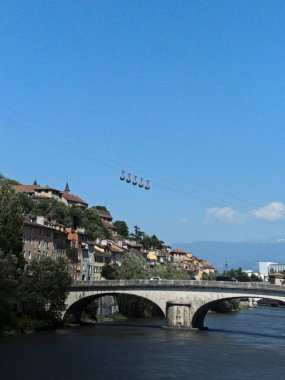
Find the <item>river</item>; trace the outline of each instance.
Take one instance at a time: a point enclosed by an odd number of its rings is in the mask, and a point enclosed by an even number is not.
[[[107,379],[125,380],[134,379],[268,379],[276,378],[285,380],[285,308],[258,307],[254,309],[225,315],[217,314],[208,314],[204,323],[211,329],[207,331],[174,331],[161,328],[164,323],[162,319],[133,321],[123,324],[103,325],[75,328],[0,339],[0,379],[5,380],[93,380]]]

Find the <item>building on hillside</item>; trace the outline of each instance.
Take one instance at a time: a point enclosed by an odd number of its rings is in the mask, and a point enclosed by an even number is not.
[[[180,249],[174,249],[169,252],[170,259],[172,263],[179,263],[183,261],[187,256],[188,253]]]
[[[84,280],[88,277],[87,273],[89,273],[86,267],[86,258],[88,250],[88,245],[87,243],[88,239],[84,229],[82,228],[78,228],[74,230],[70,227],[65,229],[68,233],[68,237],[69,247],[67,255],[68,267],[69,271],[71,275],[74,280]]]
[[[143,251],[143,245],[137,241],[133,240],[125,239],[123,244],[124,244],[125,248],[126,246],[128,250],[131,250],[141,252]]]
[[[69,206],[74,206],[79,207],[83,209],[88,208],[88,205],[84,200],[77,196],[71,193],[69,188],[69,184],[67,183],[64,191],[61,191],[61,198],[62,202],[63,202]]]
[[[209,274],[214,273],[215,273],[215,269],[211,264],[204,260],[201,261],[201,266],[202,272],[209,275]]]
[[[112,264],[115,265],[121,266],[124,255],[127,251],[127,249],[119,245],[112,241],[109,241],[108,248],[108,252],[110,252],[112,256]]]
[[[101,220],[106,228],[111,232],[113,236],[116,236],[117,234],[117,230],[115,226],[114,226],[112,221],[113,219],[112,215],[107,211],[98,209],[96,209],[97,212]]]
[[[79,197],[70,193],[68,184],[67,183],[64,192],[48,186],[32,185],[13,185],[14,189],[18,192],[23,193],[27,195],[32,198],[43,199],[47,198],[50,199],[54,199],[65,204],[69,206],[76,206],[82,208],[87,208],[88,204]]]
[[[156,250],[157,262],[157,264],[164,265],[168,265],[171,260],[169,255],[169,251],[167,250]]]
[[[154,267],[157,263],[158,262],[158,258],[156,252],[154,251],[149,251],[146,256],[146,258],[147,262],[150,267]]]
[[[103,245],[104,246],[95,244],[94,247],[94,266],[93,279],[96,280],[105,280],[102,276],[102,270],[105,265],[107,265],[111,264],[112,258],[112,253],[108,251],[108,247]]]
[[[27,261],[34,260],[38,260],[44,257],[49,257],[55,259],[61,257],[66,258],[68,246],[67,243],[67,232],[63,226],[55,223],[48,223],[44,217],[32,217],[27,216],[24,218],[23,233],[24,249],[23,247],[24,256]]]

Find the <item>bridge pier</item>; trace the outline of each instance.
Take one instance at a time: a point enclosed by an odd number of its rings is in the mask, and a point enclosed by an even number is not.
[[[166,307],[166,315],[167,327],[174,328],[191,328],[192,320],[192,314],[190,309],[191,307],[191,302],[183,301],[168,301]]]

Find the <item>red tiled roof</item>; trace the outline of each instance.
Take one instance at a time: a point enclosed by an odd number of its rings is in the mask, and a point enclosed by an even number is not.
[[[111,252],[114,253],[122,253],[126,252],[126,249],[125,249],[121,247],[119,247],[116,245],[111,244],[110,249]]]
[[[184,255],[188,253],[184,251],[179,249],[174,249],[176,250],[172,250],[171,253],[179,254],[183,254]]]
[[[56,189],[49,186],[38,186],[35,190],[35,191],[40,190],[52,190],[57,192],[60,193],[60,191]]]
[[[207,269],[215,269],[211,264],[206,261],[202,261],[201,263],[204,268]]]
[[[105,226],[109,229],[116,230],[116,228],[112,223],[107,221],[103,219],[102,221]]]
[[[40,186],[38,185],[13,185],[14,189],[18,192],[29,193],[33,193],[35,190],[40,188]]]
[[[103,210],[96,209],[96,210],[98,214],[101,218],[105,218],[112,219],[112,215],[108,212]]]
[[[67,200],[68,201],[78,203],[83,205],[87,207],[89,205],[79,197],[72,194],[68,192],[64,191],[61,192],[63,198]]]

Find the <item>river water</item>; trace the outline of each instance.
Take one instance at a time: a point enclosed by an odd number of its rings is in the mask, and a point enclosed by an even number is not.
[[[254,309],[225,315],[208,314],[204,323],[211,329],[207,331],[176,331],[163,329],[164,319],[132,321],[132,323],[75,328],[0,339],[0,380],[56,380],[123,379],[242,379],[285,379],[285,308],[258,307]]]

